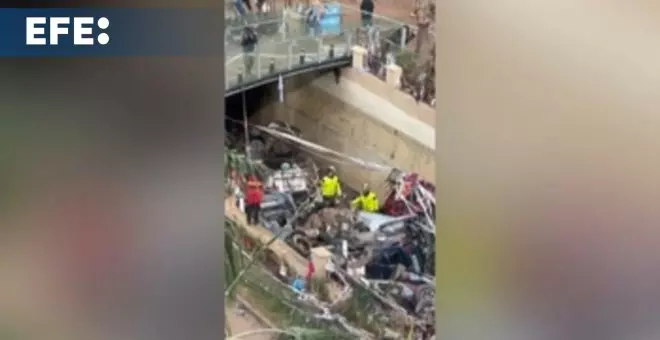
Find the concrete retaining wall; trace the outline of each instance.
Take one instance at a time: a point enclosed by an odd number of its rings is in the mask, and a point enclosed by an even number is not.
[[[304,133],[304,138],[313,142],[350,155],[411,171],[417,172],[430,181],[435,182],[435,128],[428,121],[435,123],[433,109],[422,104],[417,104],[408,96],[393,89],[385,93],[385,88],[373,92],[368,87],[370,83],[387,85],[374,76],[354,70],[345,70],[340,83],[336,84],[333,75],[322,76],[315,79],[289,79],[286,84],[285,103],[276,102],[264,108],[253,117],[254,122],[261,124],[274,120],[286,120],[299,127]],[[376,173],[359,169],[355,166],[338,164],[337,168],[340,176],[345,183],[352,187],[358,187],[366,181],[382,195],[383,188],[382,184],[387,174]],[[426,117],[425,122],[419,117]]]

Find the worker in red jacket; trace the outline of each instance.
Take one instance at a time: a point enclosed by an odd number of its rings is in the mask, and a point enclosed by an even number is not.
[[[259,218],[261,203],[263,201],[264,193],[263,183],[254,176],[249,176],[247,183],[246,195],[245,199],[246,205],[246,212],[248,225],[257,225],[259,221]]]

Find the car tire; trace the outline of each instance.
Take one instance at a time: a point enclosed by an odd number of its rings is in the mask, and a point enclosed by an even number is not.
[[[293,248],[306,258],[310,256],[311,254],[312,245],[310,241],[307,236],[300,232],[295,232],[291,235],[290,242]]]

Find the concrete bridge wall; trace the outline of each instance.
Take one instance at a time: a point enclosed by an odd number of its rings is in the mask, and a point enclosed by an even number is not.
[[[280,103],[276,100],[253,116],[252,120],[256,123],[266,123],[273,120],[286,120],[302,129],[305,139],[350,155],[419,173],[428,180],[435,182],[435,110],[423,104],[418,104],[409,96],[398,91],[374,76],[352,69],[344,69],[340,83],[336,84],[332,74],[321,76],[304,76],[286,80],[285,103]],[[359,187],[361,183],[368,182],[382,194],[382,184],[387,174],[376,173],[360,169],[353,165],[345,165],[337,164],[337,168],[342,180],[352,187]]]

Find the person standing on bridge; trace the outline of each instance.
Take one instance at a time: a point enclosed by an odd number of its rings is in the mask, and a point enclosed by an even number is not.
[[[362,191],[359,196],[356,197],[351,203],[352,207],[363,211],[371,213],[375,213],[379,211],[379,204],[377,196],[374,192],[370,190],[369,185],[365,183],[363,186]]]
[[[244,3],[243,0],[233,0],[233,2],[234,8],[239,18],[244,18],[246,13],[246,8]]]
[[[318,0],[314,0],[311,4],[310,8],[308,9],[307,16],[306,20],[307,20],[309,34],[312,36],[318,36],[321,32],[321,20],[325,12],[325,6]]]
[[[264,197],[264,190],[262,182],[258,180],[255,176],[250,176],[247,181],[246,198],[246,212],[248,225],[257,225],[259,221],[259,216],[262,202]]]
[[[360,4],[361,15],[361,19],[362,25],[364,28],[368,28],[372,26],[372,21],[373,13],[375,9],[375,5],[374,0],[362,0]]]
[[[258,40],[257,34],[253,28],[247,25],[244,29],[243,34],[241,40],[241,45],[243,49],[243,54],[245,70],[245,74],[246,78],[252,75],[252,69],[254,64],[255,58],[255,51]]]
[[[323,200],[325,206],[333,206],[338,203],[340,196],[341,198],[342,193],[340,181],[337,175],[334,166],[329,166],[327,174],[322,178],[321,183],[321,192]]]

